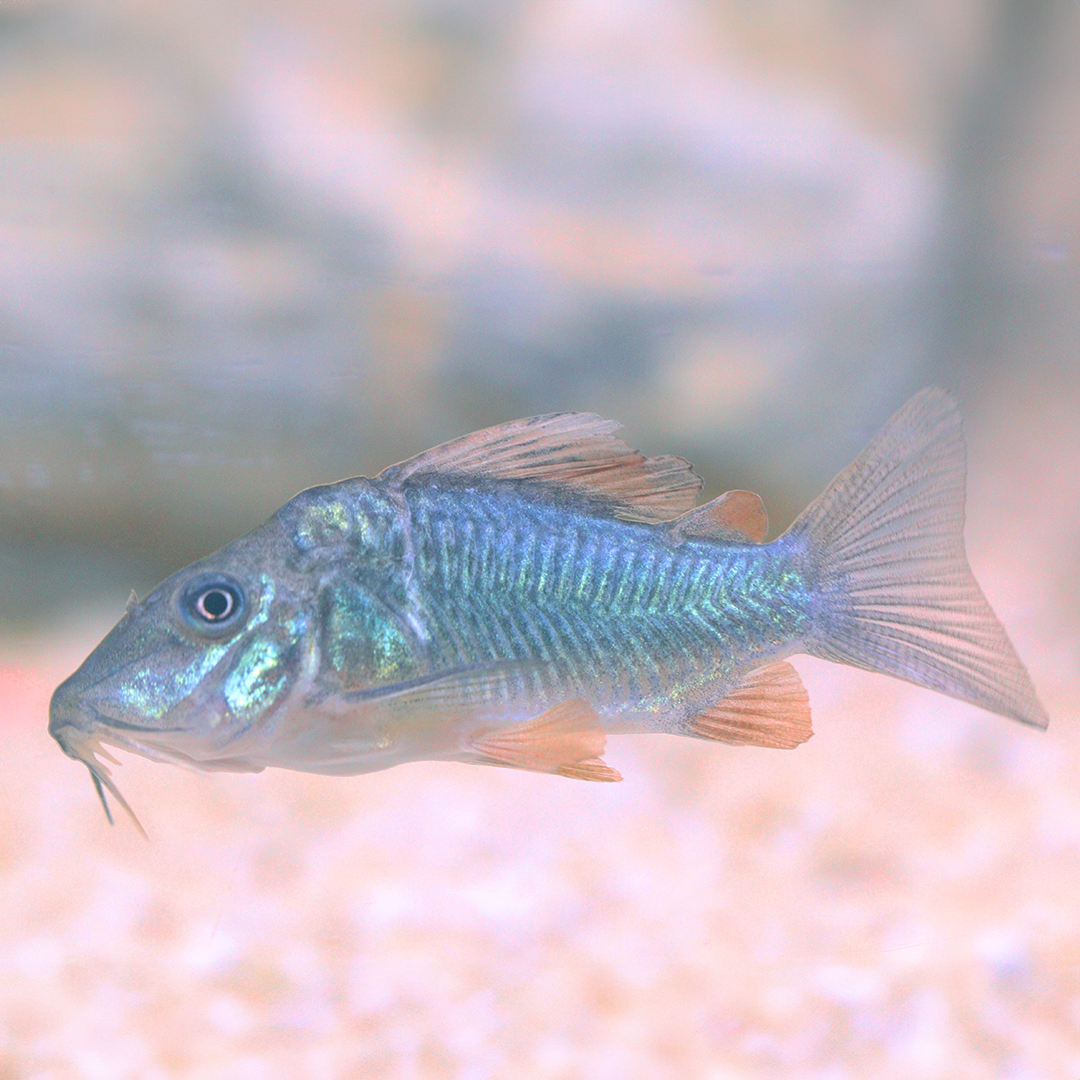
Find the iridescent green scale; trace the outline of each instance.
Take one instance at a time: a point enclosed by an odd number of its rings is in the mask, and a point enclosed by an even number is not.
[[[808,600],[784,546],[726,543],[697,539],[673,542],[664,526],[623,521],[604,514],[600,504],[569,500],[531,484],[489,483],[418,482],[405,488],[415,548],[414,573],[434,671],[500,660],[541,660],[532,690],[549,702],[569,694],[585,696],[601,708],[672,712],[672,706],[759,656],[763,663],[795,635],[808,614]]]

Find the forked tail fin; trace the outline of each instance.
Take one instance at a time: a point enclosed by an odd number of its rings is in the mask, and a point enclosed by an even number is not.
[[[952,397],[937,387],[921,391],[897,412],[851,466],[837,476],[791,527],[790,534],[805,537],[816,564],[821,604],[805,651],[815,656],[898,677],[1042,729],[1049,721],[1027,672],[976,581],[968,563],[963,542],[966,455],[960,417]]]

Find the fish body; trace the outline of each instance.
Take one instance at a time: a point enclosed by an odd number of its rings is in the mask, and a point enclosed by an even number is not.
[[[811,736],[807,696],[786,657],[800,651],[894,675],[1039,727],[1048,722],[1025,670],[973,578],[963,550],[964,446],[957,409],[945,392],[931,388],[914,397],[782,537],[766,545],[767,519],[757,496],[737,491],[695,508],[701,481],[681,458],[645,458],[611,434],[615,425],[586,413],[521,420],[453,441],[381,473],[303,491],[254,531],[167,579],[142,602],[133,600],[121,621],[51,699],[50,730],[65,752],[88,766],[104,803],[103,785],[126,807],[97,753],[104,743],[203,769],[257,771],[270,765],[335,775],[373,771],[411,760],[440,759],[520,767],[597,781],[620,778],[600,759],[607,733],[658,732],[789,748]]]

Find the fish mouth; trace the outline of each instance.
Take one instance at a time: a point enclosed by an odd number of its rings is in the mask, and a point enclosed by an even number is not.
[[[50,704],[49,732],[67,756],[85,765],[90,773],[94,786],[110,825],[114,824],[114,819],[105,794],[107,790],[130,818],[138,831],[146,839],[150,839],[138,818],[112,779],[110,768],[99,759],[98,755],[117,766],[121,763],[104,748],[101,727],[112,728],[117,722],[98,713],[96,709],[80,704],[72,718],[63,707],[64,702],[58,691]],[[130,745],[133,749],[138,745],[118,733],[108,741],[120,746]]]
[[[138,724],[110,716],[82,699],[70,707],[58,688],[50,705],[49,732],[66,755],[87,767],[109,824],[115,823],[106,795],[106,790],[123,809],[143,837],[150,839],[137,816],[119,790],[105,761],[117,766],[122,764],[106,748],[106,744],[135,753],[151,760],[200,771],[223,768],[233,771],[261,771],[262,766],[254,766],[240,759],[206,760],[180,750],[185,735],[191,735],[182,727],[163,727]]]

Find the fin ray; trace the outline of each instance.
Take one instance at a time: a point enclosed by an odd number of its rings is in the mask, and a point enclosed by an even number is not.
[[[691,732],[699,736],[728,743],[790,749],[808,740],[813,735],[808,695],[796,670],[787,661],[777,661],[746,674],[738,685],[719,701],[711,704],[696,715],[690,723]]]
[[[668,521],[693,507],[703,483],[686,460],[670,455],[648,458],[612,434],[620,425],[589,413],[559,413],[513,421],[457,438],[384,470],[378,478],[396,484],[423,473],[482,476],[487,478],[528,480],[579,489],[608,500],[616,517],[652,522]]]
[[[606,737],[595,711],[583,699],[569,699],[516,727],[476,732],[468,741],[470,760],[539,772],[554,773],[577,779],[608,782],[620,780],[622,776],[599,758],[606,744]]]
[[[942,389],[931,387],[920,392],[898,411],[852,465],[838,475],[792,526],[788,535],[806,538],[809,557],[816,561],[823,609],[806,650],[813,655],[903,679],[1043,729],[1049,722],[1025,668],[976,581],[968,563],[963,541],[966,453],[960,417],[953,399]]]
[[[545,668],[546,662],[538,660],[515,660],[484,663],[444,671],[399,683],[367,690],[348,691],[341,696],[345,701],[353,703],[384,703],[407,710],[418,709],[445,714],[466,713],[501,701],[526,679]]]

